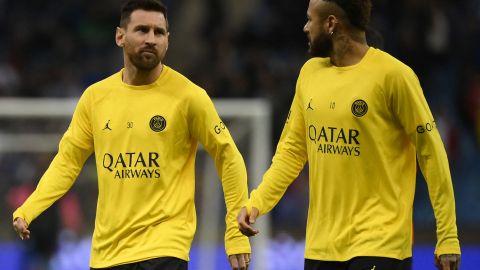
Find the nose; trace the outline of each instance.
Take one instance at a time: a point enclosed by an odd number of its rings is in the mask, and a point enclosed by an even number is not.
[[[308,31],[308,22],[304,25],[303,29],[304,33],[308,33],[309,29]]]
[[[145,43],[150,44],[155,44],[155,35],[154,30],[150,30],[147,34],[146,36]]]

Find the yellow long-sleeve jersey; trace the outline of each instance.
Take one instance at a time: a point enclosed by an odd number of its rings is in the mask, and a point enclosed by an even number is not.
[[[206,92],[166,65],[154,84],[133,87],[122,82],[122,71],[89,87],[80,99],[69,127],[61,140],[58,153],[40,181],[36,189],[21,207],[14,212],[13,218],[22,217],[29,223],[71,188],[88,156],[95,152],[99,191],[90,265],[96,269],[158,257],[171,256],[187,260],[196,225],[196,214],[194,204],[195,178],[194,172],[197,142],[201,142],[214,161],[222,183],[227,211],[225,241],[227,254],[250,253],[250,246],[247,238],[241,235],[236,224],[236,215],[247,200],[248,193],[244,161],[225,125],[220,118]]]
[[[258,188],[252,192],[246,208],[257,207],[262,215],[271,210],[283,195],[286,189],[297,176],[308,160],[309,167],[309,207],[307,224],[305,257],[313,260],[344,261],[357,256],[378,256],[402,259],[412,256],[412,213],[416,175],[416,156],[427,182],[431,200],[437,221],[437,254],[460,253],[456,224],[454,197],[447,157],[433,117],[424,97],[417,77],[410,68],[386,53],[370,47],[364,58],[356,65],[345,67],[334,67],[328,58],[313,58],[304,65],[300,73],[292,106],[270,167]]]

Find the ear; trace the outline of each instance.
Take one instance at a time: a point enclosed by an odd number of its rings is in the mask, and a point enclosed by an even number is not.
[[[166,47],[165,51],[168,51],[169,41],[170,32],[167,32],[167,38]]]
[[[116,30],[115,40],[118,47],[123,47],[125,42],[125,30],[123,28],[119,27],[117,27]]]
[[[339,22],[335,15],[329,15],[326,20],[326,22],[325,24],[327,28],[327,34],[328,32],[331,36],[334,33],[337,28],[337,26]]]

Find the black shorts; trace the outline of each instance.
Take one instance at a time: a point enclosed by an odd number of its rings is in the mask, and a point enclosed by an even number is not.
[[[112,267],[106,268],[98,268],[100,270],[188,270],[188,262],[174,257],[162,257],[133,263],[120,265]],[[98,270],[95,268],[89,268],[92,270]]]
[[[346,261],[324,261],[305,259],[304,269],[307,270],[412,270],[412,258],[401,260],[391,258],[379,257],[356,257]]]

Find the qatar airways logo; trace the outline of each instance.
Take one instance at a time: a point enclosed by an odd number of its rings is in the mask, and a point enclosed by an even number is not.
[[[141,153],[143,152],[127,152],[117,154],[105,153],[103,157],[103,168],[114,174],[114,179],[160,179],[160,172],[158,160],[159,158],[159,154],[155,152]]]
[[[325,154],[330,154],[352,156],[360,156],[360,132],[355,129],[347,129],[334,127],[330,127],[310,125],[308,128],[308,134],[310,142],[316,145],[318,152]]]

